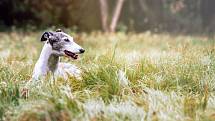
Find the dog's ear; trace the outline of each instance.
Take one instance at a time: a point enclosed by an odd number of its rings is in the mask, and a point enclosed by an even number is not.
[[[44,32],[41,38],[42,43],[43,41],[47,41],[48,40],[50,36],[50,32]]]
[[[56,32],[62,32],[62,30],[61,29],[57,29]]]

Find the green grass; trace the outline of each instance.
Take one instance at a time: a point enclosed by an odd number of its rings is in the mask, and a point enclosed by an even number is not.
[[[197,120],[206,121],[215,120],[215,57],[214,40],[199,36],[173,36],[166,34],[154,34],[147,32],[138,34],[132,33],[128,33],[104,34],[99,32],[75,34],[77,33],[71,33],[76,38],[78,43],[86,49],[86,53],[82,55],[81,60],[75,61],[65,58],[61,59],[65,62],[73,63],[82,69],[82,80],[77,80],[72,77],[67,80],[58,79],[55,84],[50,84],[49,78],[45,79],[42,83],[35,84],[30,90],[29,97],[25,98],[21,96],[21,91],[31,76],[34,65],[40,53],[43,44],[39,40],[42,32],[28,32],[24,33],[18,32],[10,32],[8,33],[0,33],[0,120],[18,121],[59,121],[63,120],[98,121],[102,120],[107,121],[113,120],[120,121],[138,121],[142,120],[157,121],[192,121]]]

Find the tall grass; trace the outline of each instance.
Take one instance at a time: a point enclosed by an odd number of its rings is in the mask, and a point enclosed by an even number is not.
[[[81,44],[87,51],[77,62],[64,57],[62,60],[69,63],[73,63],[82,69],[82,80],[78,80],[72,77],[66,80],[61,79],[57,79],[55,84],[50,84],[49,77],[32,86],[29,91],[29,97],[25,98],[21,96],[21,91],[26,83],[30,80],[33,68],[42,48],[42,43],[39,41],[41,32],[30,33],[9,32],[11,33],[0,33],[0,107],[0,120],[22,121],[37,120],[45,121],[56,120],[88,120],[92,121],[105,120],[131,120],[135,121],[140,120],[158,121],[189,120],[215,120],[214,116],[215,102],[215,79],[215,59],[214,42],[205,37],[183,36],[171,36],[167,34],[154,34],[147,32],[139,34],[129,33],[103,34],[98,32],[90,33],[73,34],[77,39],[77,43]]]

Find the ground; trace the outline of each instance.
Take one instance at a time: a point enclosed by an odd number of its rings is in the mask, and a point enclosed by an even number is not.
[[[215,45],[214,40],[203,36],[174,35],[164,34],[155,34],[150,32],[140,33],[126,33],[106,34],[98,32],[86,33],[69,33],[75,37],[77,43],[85,48],[86,52],[76,61],[64,57],[62,61],[75,64],[83,71],[81,81],[71,77],[67,80],[59,79],[54,84],[50,84],[50,76],[30,88],[28,97],[23,97],[21,93],[25,85],[30,79],[34,65],[40,53],[43,43],[39,42],[42,32],[4,32],[0,34],[0,120],[15,121],[58,121],[69,120],[88,121],[108,121],[112,120],[121,121],[141,121],[145,120],[150,121],[184,121],[205,120],[203,121],[215,120]]]

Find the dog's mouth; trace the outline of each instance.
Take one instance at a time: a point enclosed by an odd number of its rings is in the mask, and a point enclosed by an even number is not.
[[[64,50],[64,53],[68,56],[74,59],[78,59],[78,55],[70,51],[66,50]]]

